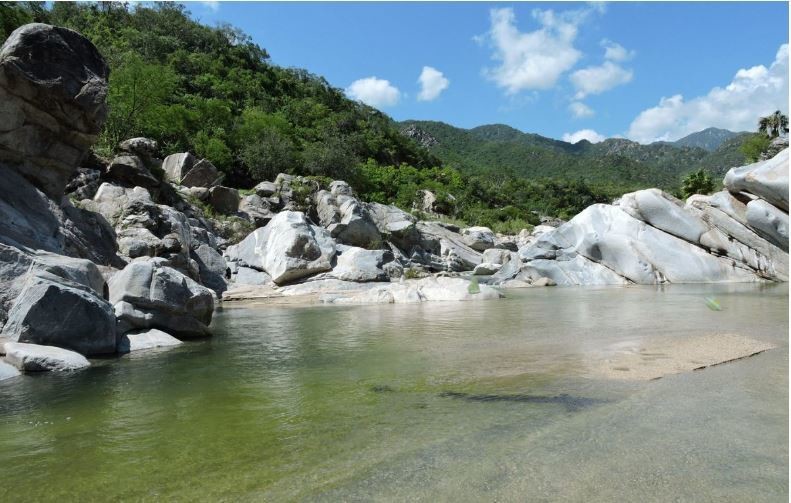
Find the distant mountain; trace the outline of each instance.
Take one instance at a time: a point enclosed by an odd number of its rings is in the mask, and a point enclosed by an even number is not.
[[[711,127],[701,131],[688,135],[672,143],[675,145],[685,147],[699,147],[711,152],[715,151],[724,141],[744,133],[738,133],[723,129]]]
[[[400,123],[401,131],[413,138],[427,140],[420,142],[446,164],[453,166],[466,173],[496,177],[550,178],[569,180],[579,179],[587,182],[625,190],[655,186],[671,190],[676,189],[685,174],[702,166],[718,174],[743,162],[744,158],[738,148],[746,135],[724,131],[730,134],[712,152],[700,146],[688,146],[675,143],[661,142],[645,145],[625,139],[610,139],[594,144],[584,140],[574,144],[520,131],[502,124],[486,125],[470,129],[457,128],[441,122],[431,121],[405,121]],[[714,138],[715,134],[706,134],[699,138]]]

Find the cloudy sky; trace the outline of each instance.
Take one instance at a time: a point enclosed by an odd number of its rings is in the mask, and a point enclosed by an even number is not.
[[[275,64],[305,68],[324,77],[350,96],[383,110],[397,120],[414,119],[439,120],[464,128],[502,122],[524,131],[571,141],[621,136],[645,143],[658,140],[673,140],[710,126],[739,130],[754,130],[757,117],[779,109],[788,112],[788,3],[758,3],[248,3],[200,2],[187,4],[195,17],[205,23],[228,22],[245,30],[270,53]]]

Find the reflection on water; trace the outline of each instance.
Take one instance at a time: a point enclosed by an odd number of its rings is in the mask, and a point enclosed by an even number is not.
[[[96,362],[90,370],[74,374],[27,376],[0,385],[0,501],[149,499],[342,500],[534,500],[602,501],[611,500],[788,500],[788,290],[786,285],[690,285],[653,288],[549,288],[510,292],[506,300],[476,303],[430,303],[415,305],[227,308],[215,316],[215,337],[166,351]],[[674,337],[723,332],[740,334],[776,343],[780,348],[738,362],[651,382],[623,382],[592,379],[586,372],[590,361],[651,336]],[[705,297],[716,298],[723,311],[709,310]]]

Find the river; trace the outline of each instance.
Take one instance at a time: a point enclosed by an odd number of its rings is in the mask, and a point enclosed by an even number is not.
[[[4,501],[175,500],[318,501],[788,501],[788,285],[675,285],[663,287],[581,288],[539,288],[508,292],[508,297],[499,301],[360,306],[227,306],[215,314],[213,338],[185,343],[179,348],[95,361],[93,367],[80,373],[25,376],[0,383],[0,499]],[[679,338],[712,333],[741,334],[776,344],[778,348],[739,361],[652,381],[611,380],[590,374],[591,364],[622,348],[652,337]],[[715,295],[723,310],[710,310],[704,299]]]

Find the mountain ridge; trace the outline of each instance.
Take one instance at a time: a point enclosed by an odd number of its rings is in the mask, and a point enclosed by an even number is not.
[[[611,138],[594,144],[586,140],[573,143],[524,132],[503,124],[488,124],[469,129],[460,128],[438,121],[422,121],[408,120],[397,123],[402,133],[408,129],[413,137],[431,138],[431,142],[423,145],[443,162],[469,174],[484,174],[533,178],[579,179],[591,183],[612,185],[626,189],[656,186],[666,189],[674,189],[685,174],[703,167],[719,176],[733,166],[743,164],[745,160],[738,147],[748,134],[710,128],[685,137],[682,142],[656,142],[646,145],[623,138]],[[693,144],[698,142],[710,148],[717,142],[717,147],[712,150]]]

